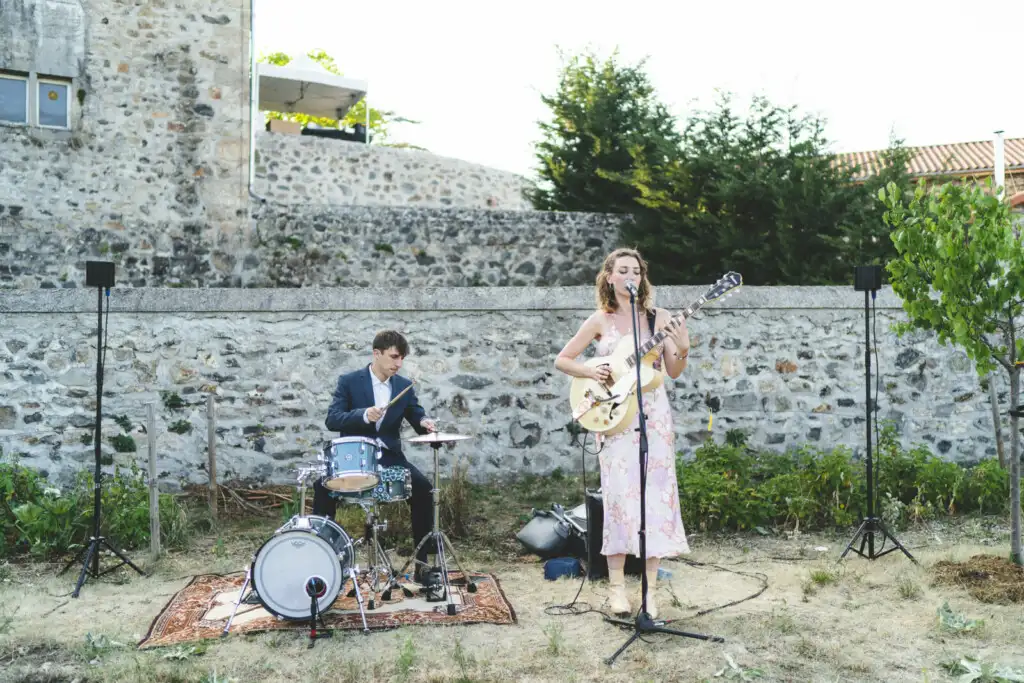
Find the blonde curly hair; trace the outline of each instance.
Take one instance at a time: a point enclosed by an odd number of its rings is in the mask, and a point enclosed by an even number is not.
[[[645,313],[654,311],[654,296],[653,287],[648,279],[648,268],[645,261],[637,250],[628,248],[619,248],[610,253],[605,259],[596,279],[596,298],[598,309],[608,313],[616,312],[618,305],[614,290],[609,281],[617,259],[624,257],[632,257],[640,264],[640,281],[637,293],[637,308]]]

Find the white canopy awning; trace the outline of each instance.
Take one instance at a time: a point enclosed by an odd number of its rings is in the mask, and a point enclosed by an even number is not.
[[[339,119],[345,116],[349,109],[366,96],[369,84],[365,81],[334,75],[324,70],[292,65],[278,66],[266,63],[257,63],[258,83],[258,107],[260,111],[275,111],[289,113],[300,113],[312,116]]]

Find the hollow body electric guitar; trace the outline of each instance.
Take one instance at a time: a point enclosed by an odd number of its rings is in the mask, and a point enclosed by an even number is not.
[[[637,374],[635,364],[636,357],[634,341],[631,335],[621,339],[610,355],[587,360],[583,363],[590,368],[608,364],[611,371],[611,379],[607,384],[588,378],[572,378],[570,385],[570,400],[573,418],[586,430],[611,436],[629,428],[638,409],[636,391]],[[640,347],[641,364],[640,379],[642,392],[652,391],[663,384],[663,372],[653,366],[661,353],[661,343],[668,335],[667,324]],[[710,301],[729,296],[743,284],[741,274],[729,271],[687,308],[672,318],[669,323],[688,318]]]

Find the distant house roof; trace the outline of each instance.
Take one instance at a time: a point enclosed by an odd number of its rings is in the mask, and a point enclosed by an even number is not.
[[[994,153],[992,140],[913,147],[907,149],[914,153],[908,169],[913,176],[928,176],[991,175],[994,170]],[[860,166],[853,181],[863,181],[877,173],[880,167],[880,157],[884,150],[836,154],[836,160],[839,165],[849,167]],[[1010,138],[1004,140],[1005,173],[1009,174],[1024,171],[1024,138]]]

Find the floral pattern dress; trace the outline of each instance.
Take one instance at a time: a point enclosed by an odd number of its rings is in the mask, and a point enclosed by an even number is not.
[[[643,405],[648,427],[647,490],[646,495],[647,558],[664,558],[690,552],[681,517],[675,466],[674,434],[670,403],[664,385],[651,392],[643,393]],[[638,413],[629,428],[604,439],[599,455],[604,514],[602,555],[630,554],[639,557],[640,501],[639,418]],[[603,324],[604,332],[597,345],[598,356],[609,355],[624,335],[632,335],[632,330],[619,331],[609,315]],[[651,337],[645,318],[641,318],[641,344]]]

